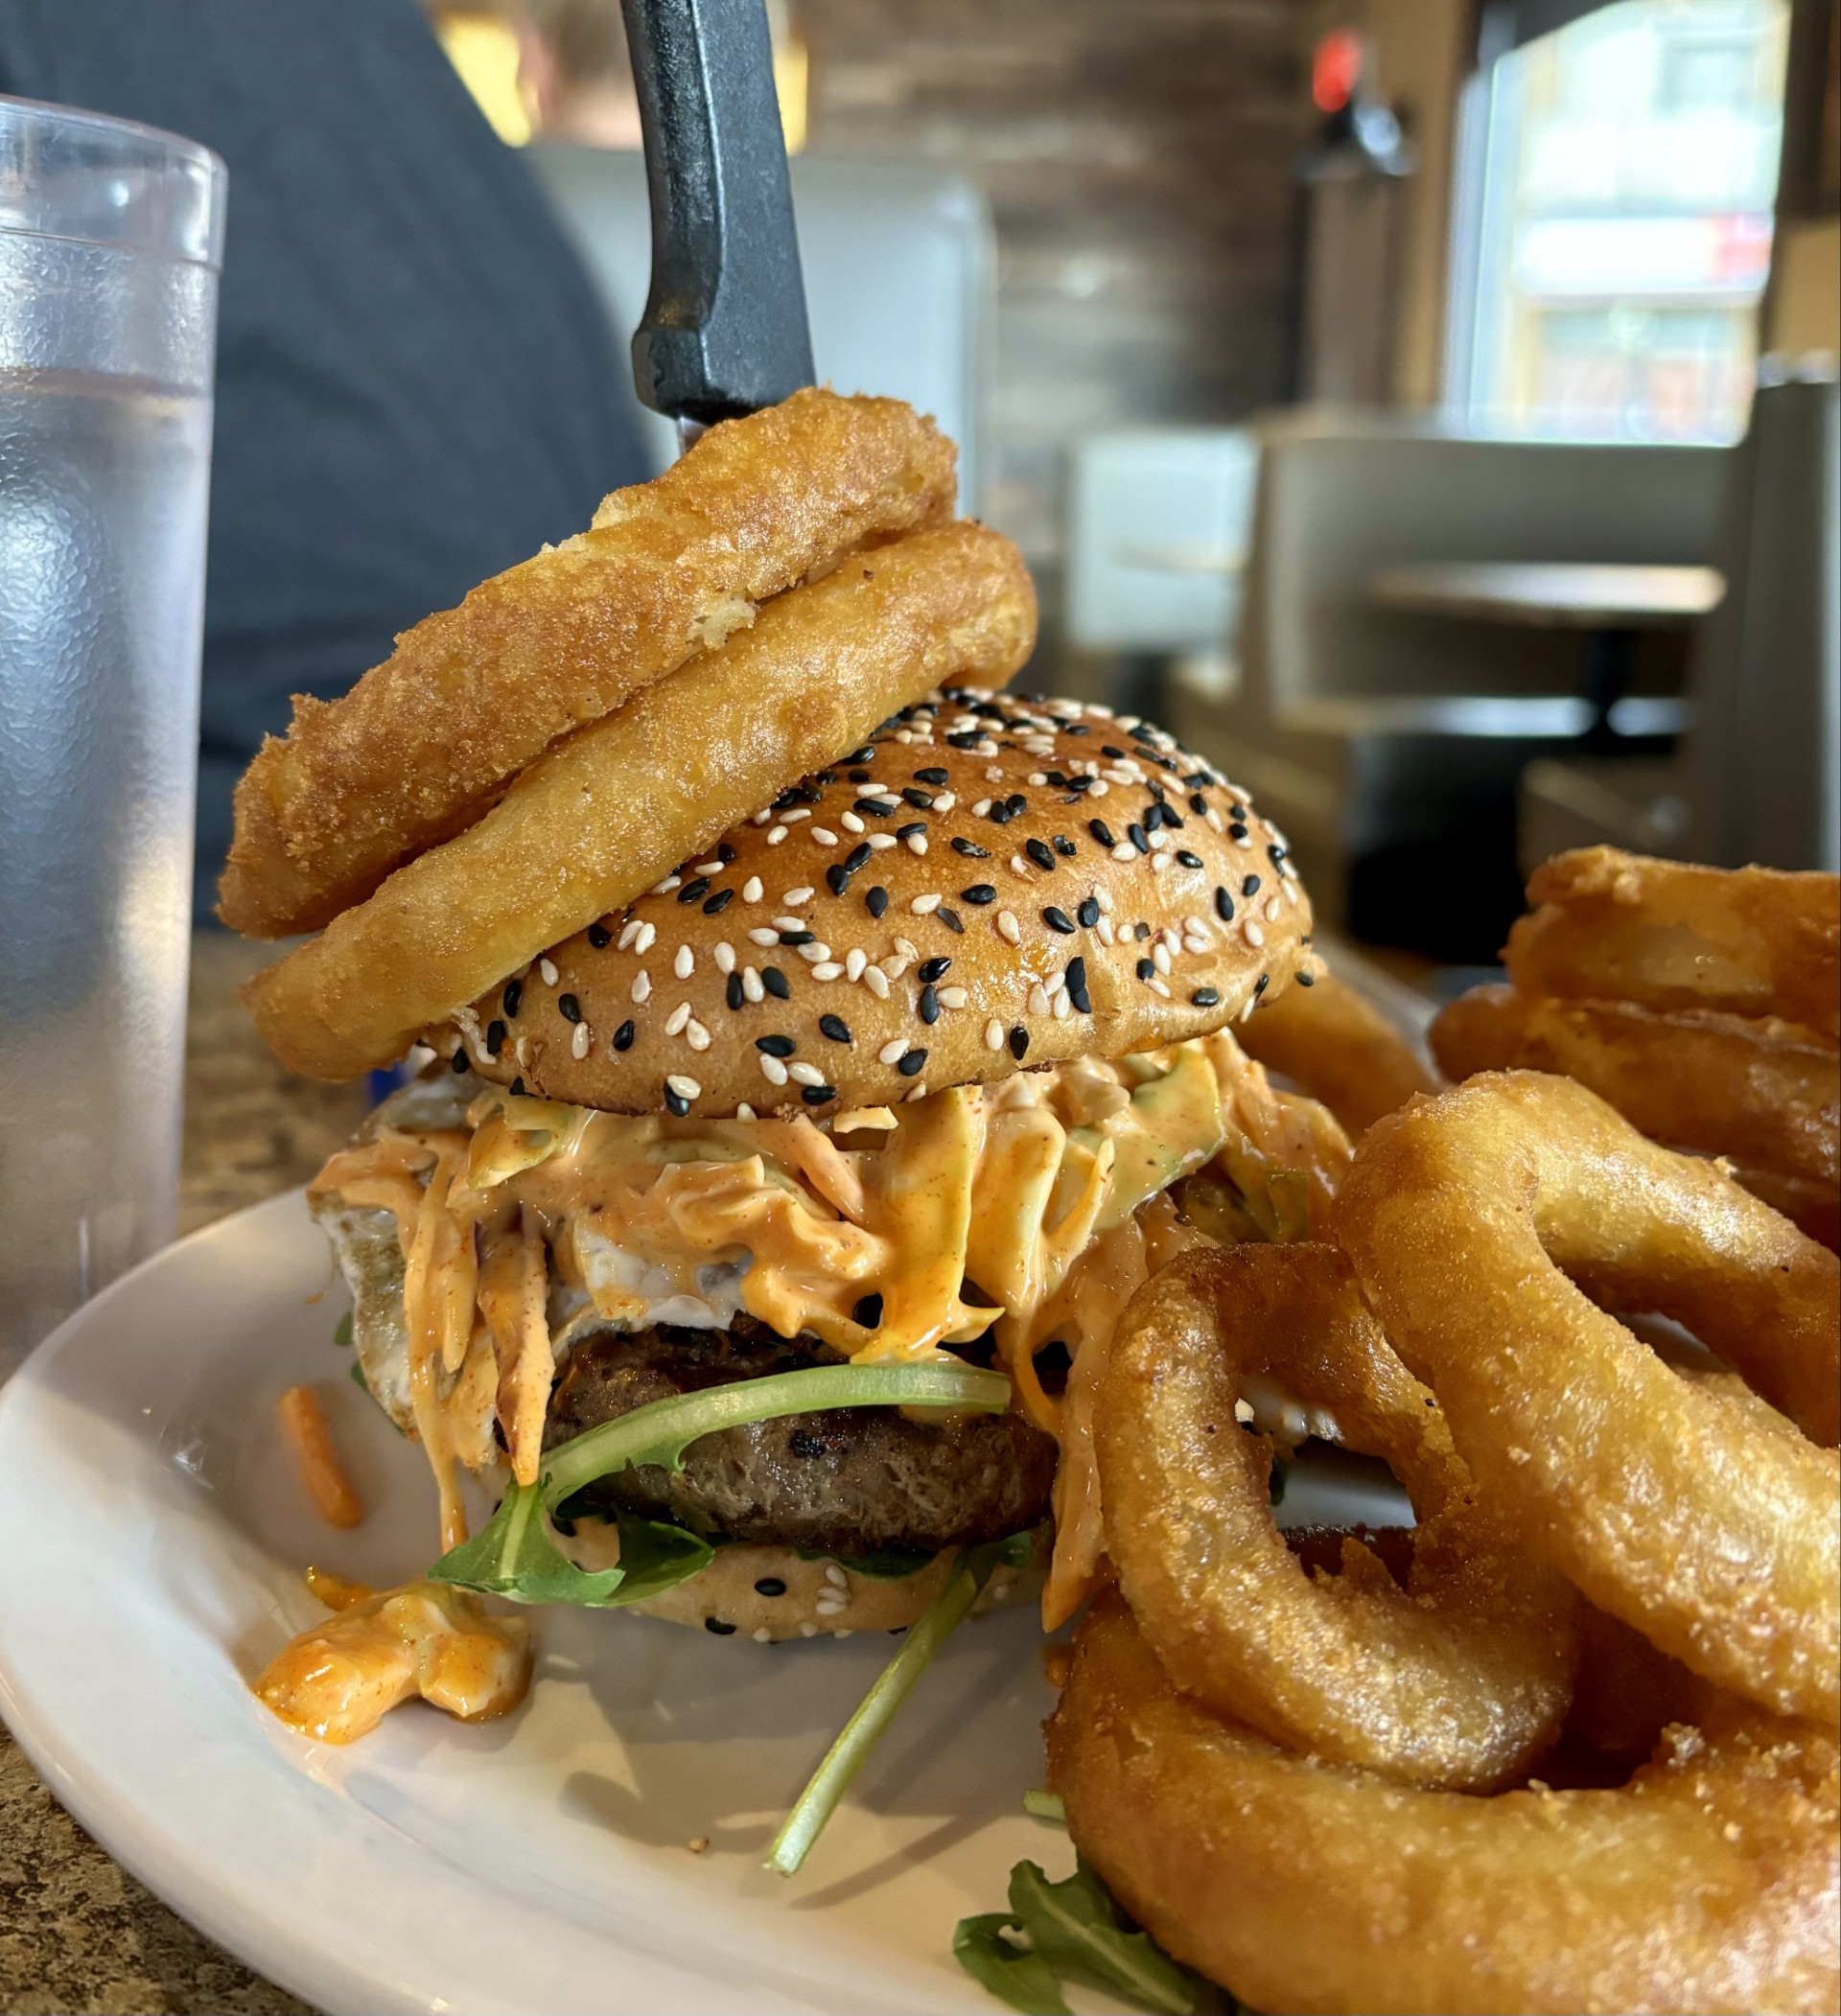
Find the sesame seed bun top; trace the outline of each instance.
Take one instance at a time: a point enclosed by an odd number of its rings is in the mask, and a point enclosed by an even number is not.
[[[1149,723],[1074,702],[955,687],[908,708],[826,770],[802,781],[630,906],[570,938],[429,1036],[486,1080],[616,1113],[835,1113],[1084,1055],[1113,1058],[1217,1030],[1310,961],[1311,910],[1279,833],[1258,818],[1246,794]]]

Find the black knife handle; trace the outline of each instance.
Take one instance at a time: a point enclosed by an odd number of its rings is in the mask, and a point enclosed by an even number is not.
[[[707,425],[777,403],[814,379],[805,303],[764,0],[621,0],[643,129],[652,229],[651,290],[632,345],[637,392],[643,405],[666,416]]]

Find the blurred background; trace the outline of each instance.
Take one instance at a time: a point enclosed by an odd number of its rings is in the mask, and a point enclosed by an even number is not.
[[[1592,839],[1715,861],[1837,866],[1837,318],[1836,0],[770,0],[819,372],[838,387],[908,396],[961,441],[965,503],[1020,543],[1042,591],[1042,644],[1023,683],[1152,712],[1223,765],[1286,827],[1329,922],[1454,966],[1493,958],[1530,861]],[[206,632],[200,910],[227,838],[229,783],[295,691],[338,692],[426,611],[586,521],[599,493],[664,465],[669,431],[632,401],[625,345],[647,290],[648,233],[639,127],[617,0],[161,0],[125,14],[111,0],[0,0],[0,86],[148,118],[216,146],[231,168]]]

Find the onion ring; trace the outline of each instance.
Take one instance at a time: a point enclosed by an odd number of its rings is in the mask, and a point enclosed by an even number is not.
[[[1592,1601],[1704,1677],[1773,1710],[1835,1724],[1841,1644],[1841,1471],[1835,1455],[1841,1264],[1713,1165],[1649,1144],[1590,1091],[1565,1078],[1511,1074],[1482,1077],[1381,1122],[1363,1141],[1338,1197],[1338,1229],[1370,1303],[1402,1357],[1438,1394],[1459,1453],[1520,1515],[1526,1534]],[[1583,1292],[1617,1307],[1658,1310],[1686,1326],[1803,1432],[1670,1368]]]
[[[1000,684],[1026,659],[1035,637],[1036,598],[1017,550],[1001,536],[967,521],[899,541],[763,607],[754,626],[635,695],[619,711],[578,731],[534,764],[478,825],[400,869],[377,893],[253,980],[244,993],[265,1040],[282,1061],[311,1078],[345,1078],[398,1057],[411,1041],[552,945],[632,899],[799,777],[846,752],[890,714],[944,682]]]
[[[1179,1696],[1120,1604],[1107,1600],[1082,1624],[1066,1686],[1047,1726],[1051,1786],[1062,1797],[1073,1841],[1127,1910],[1169,1953],[1222,1982],[1248,2006],[1323,2016],[1440,2016],[1632,2010],[1708,2016],[1833,2011],[1838,1992],[1836,1745],[1824,1734],[1727,1707],[1699,1729],[1669,1728],[1653,1760],[1619,1788],[1555,1792],[1538,1785],[1483,1798],[1403,1787],[1357,1769],[1288,1754]]]
[[[1561,1579],[1520,1546],[1501,1515],[1479,1496],[1432,1397],[1397,1359],[1360,1297],[1348,1262],[1332,1246],[1248,1244],[1192,1253],[1159,1271],[1131,1301],[1118,1330],[1100,1395],[1096,1430],[1107,1548],[1140,1626],[1177,1685],[1212,1708],[1241,1718],[1273,1740],[1419,1784],[1482,1791],[1505,1782],[1549,1745],[1562,1725],[1573,1691],[1574,1598]],[[1340,1577],[1312,1577],[1274,1528],[1269,1499],[1271,1442],[1235,1429],[1243,1379],[1267,1374],[1291,1397],[1332,1411],[1344,1445],[1388,1460],[1421,1514],[1405,1589],[1361,1541],[1345,1540]]]
[[[1535,870],[1526,892],[1535,910],[1513,925],[1504,957],[1511,980],[1529,994],[1632,1002],[1655,1009],[1707,1008],[1800,1022],[1834,1041],[1841,1027],[1841,882],[1834,874],[1788,873],[1755,867],[1724,870],[1640,857],[1600,846],[1561,854]]]
[[[1320,967],[1312,983],[1300,977],[1274,997],[1269,994],[1250,1017],[1236,1027],[1236,1035],[1248,1055],[1289,1078],[1330,1110],[1352,1137],[1357,1139],[1372,1122],[1403,1105],[1412,1095],[1436,1090],[1435,1081],[1399,1032],[1363,996]]]
[[[1456,1081],[1481,1071],[1520,1069],[1557,1073],[1584,1083],[1645,1134],[1674,1147],[1730,1155],[1742,1163],[1829,1186],[1841,1179],[1841,1054],[1803,1028],[1713,1011],[1661,1012],[1621,1001],[1553,1000],[1503,986],[1484,986],[1448,1005],[1432,1027],[1432,1046],[1441,1067]]]
[[[236,832],[220,892],[219,915],[235,929],[265,938],[315,929],[374,892],[394,868],[475,823],[507,781],[561,735],[607,714],[638,690],[755,620],[755,606],[861,544],[934,525],[951,515],[955,452],[933,425],[901,403],[807,389],[760,413],[716,426],[659,478],[606,497],[590,529],[476,587],[455,609],[432,614],[397,638],[394,655],[332,704],[297,695],[288,736],[267,739],[235,792]]]
[[[1741,1185],[1797,1225],[1802,1232],[1832,1252],[1841,1251],[1841,1185],[1817,1183],[1738,1164],[1732,1172]]]

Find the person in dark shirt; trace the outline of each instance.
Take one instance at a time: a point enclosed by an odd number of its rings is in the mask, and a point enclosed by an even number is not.
[[[294,691],[331,698],[389,654],[394,635],[494,573],[585,527],[603,494],[646,474],[622,388],[620,354],[589,281],[523,162],[493,134],[409,0],[0,0],[0,91],[142,120],[211,146],[229,165],[226,253],[221,287],[203,660],[198,882],[202,921],[228,842],[230,788],[265,732],[284,730]]]

